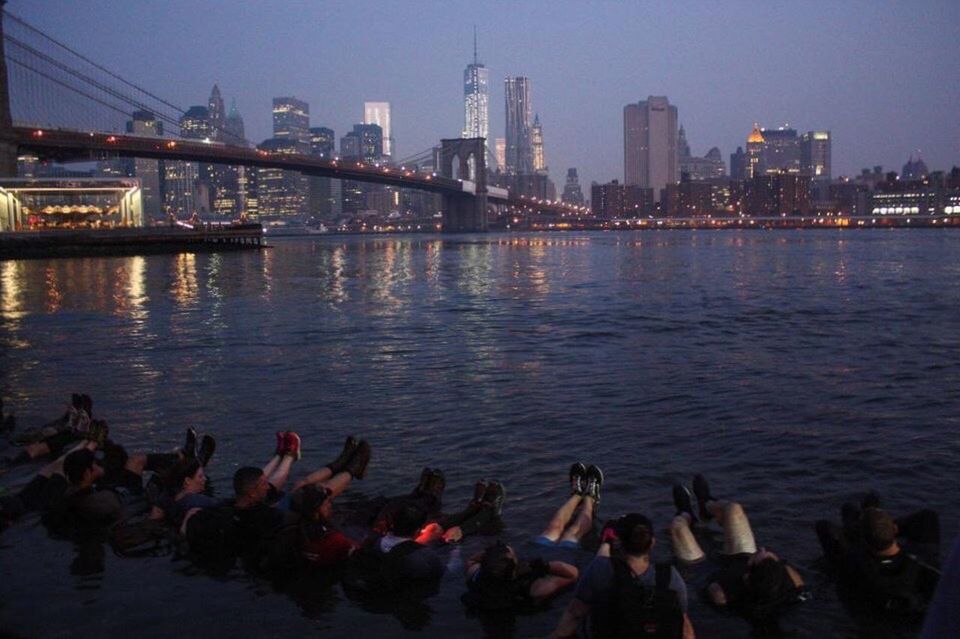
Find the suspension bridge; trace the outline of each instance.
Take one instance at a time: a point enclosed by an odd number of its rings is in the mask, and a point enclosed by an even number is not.
[[[441,195],[444,232],[486,232],[491,218],[506,211],[547,212],[560,215],[582,213],[582,209],[547,200],[522,197],[487,183],[486,142],[483,138],[457,138],[440,140],[439,166],[428,172],[406,167],[324,158],[302,153],[287,153],[258,149],[251,141],[225,135],[215,135],[232,143],[192,139],[178,135],[184,108],[125,78],[4,9],[0,0],[0,27],[2,47],[0,58],[0,177],[16,177],[18,154],[28,154],[62,163],[123,158],[134,158],[194,162],[295,171],[307,175],[421,190]],[[157,137],[127,134],[125,124],[137,110],[152,113],[165,134]]]

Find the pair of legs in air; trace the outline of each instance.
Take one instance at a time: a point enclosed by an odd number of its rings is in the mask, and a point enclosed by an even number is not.
[[[555,513],[542,533],[535,539],[536,543],[543,545],[558,545],[566,547],[578,547],[582,538],[592,529],[597,507],[600,500],[600,491],[603,481],[603,475],[599,468],[592,465],[588,468],[578,461],[571,466],[569,473],[571,495]]]

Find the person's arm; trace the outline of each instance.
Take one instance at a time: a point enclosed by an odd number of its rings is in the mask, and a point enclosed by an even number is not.
[[[683,639],[695,639],[695,632],[691,621],[688,615],[684,612],[683,619]]]
[[[707,589],[708,597],[713,604],[719,607],[723,607],[727,605],[727,600],[726,593],[718,582],[713,582],[708,585]]]
[[[466,560],[465,573],[468,579],[472,577],[479,569],[484,555],[484,551],[480,551],[470,557]]]
[[[784,565],[787,573],[793,584],[797,588],[801,588],[804,586],[804,582],[800,574],[790,565],[785,563]]]
[[[586,618],[590,611],[590,605],[579,599],[573,598],[565,609],[560,621],[550,637],[552,638],[561,639],[575,636],[582,621]]]
[[[554,561],[546,565],[548,571],[546,575],[535,580],[530,587],[530,597],[538,603],[552,597],[560,591],[574,584],[577,580],[579,573],[576,567],[564,562]]]

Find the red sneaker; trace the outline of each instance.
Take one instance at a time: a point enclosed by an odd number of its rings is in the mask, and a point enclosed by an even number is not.
[[[299,436],[296,432],[288,431],[286,434],[286,447],[285,454],[292,456],[295,460],[299,460],[301,457],[301,440]]]
[[[276,447],[275,454],[282,457],[287,451],[288,446],[287,441],[287,432],[281,431],[276,431],[276,439],[277,443]]]

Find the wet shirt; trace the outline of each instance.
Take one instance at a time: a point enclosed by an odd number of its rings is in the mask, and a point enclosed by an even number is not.
[[[169,521],[178,526],[180,525],[188,512],[193,509],[198,509],[215,508],[222,503],[218,500],[203,494],[186,494],[178,500],[172,500],[160,506],[166,513]]]
[[[612,560],[608,557],[596,557],[589,565],[581,577],[575,593],[576,598],[596,609],[600,615],[612,605],[615,594],[616,582]],[[687,608],[687,595],[685,583],[675,568],[671,568],[671,577],[669,589],[677,593],[677,597],[682,611],[686,614]],[[636,576],[637,582],[641,585],[651,588],[656,586],[656,572],[654,564],[650,563],[648,569],[643,573]]]
[[[104,523],[110,522],[120,518],[123,510],[123,504],[118,494],[111,489],[98,490],[88,488],[73,493],[67,497],[67,505],[70,511],[77,516],[89,522]]]
[[[748,569],[748,563],[752,555],[751,553],[738,553],[738,554],[723,556],[720,560],[720,570],[708,579],[708,583],[716,583],[723,589],[728,605],[734,607],[744,603],[748,593],[744,577]],[[781,584],[782,592],[787,593],[797,591],[796,586],[785,570],[782,574],[783,583]],[[781,559],[778,563],[785,566],[789,564]]]
[[[412,580],[427,580],[439,578],[443,575],[447,567],[445,563],[434,549],[425,546],[413,552],[404,555],[400,562],[400,569],[404,578]],[[395,546],[410,539],[389,534],[379,540],[379,549],[386,554]]]

